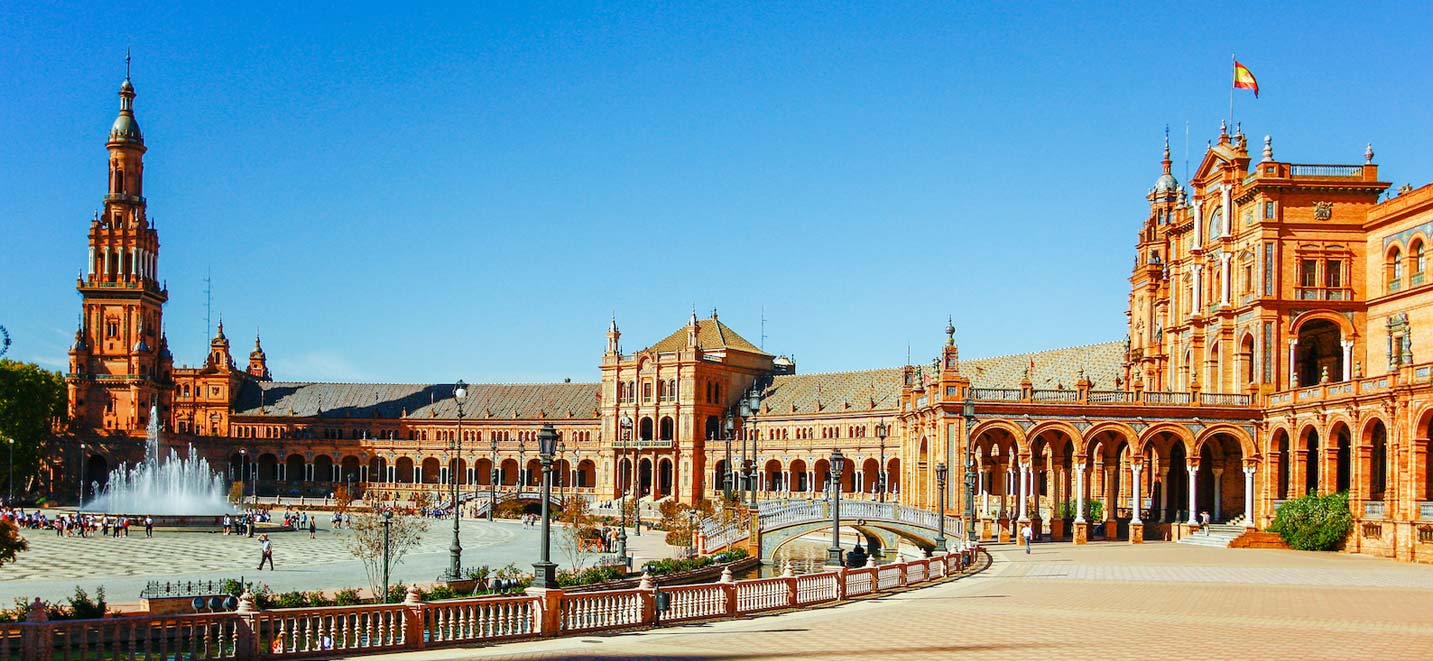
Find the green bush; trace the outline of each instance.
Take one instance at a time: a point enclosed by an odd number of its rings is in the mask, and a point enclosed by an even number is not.
[[[75,619],[100,619],[105,617],[107,610],[104,588],[99,586],[93,599],[80,587],[76,586],[73,596],[68,598],[70,606],[68,614]]]
[[[558,572],[557,580],[560,587],[568,587],[588,585],[624,579],[627,573],[622,565],[601,565],[581,570],[567,570]]]
[[[1341,548],[1353,526],[1353,519],[1349,509],[1347,492],[1322,496],[1312,494],[1286,501],[1277,511],[1274,521],[1269,530],[1280,534],[1291,548],[1300,550],[1333,551]]]
[[[422,601],[431,601],[447,599],[451,599],[460,596],[454,592],[452,588],[444,584],[439,584],[428,590],[422,592]]]
[[[387,603],[401,603],[406,599],[407,591],[407,586],[401,583],[390,585],[388,589],[388,596]]]
[[[354,588],[345,588],[336,592],[334,600],[334,605],[341,606],[348,606],[360,604],[361,600],[358,594],[358,590]]]
[[[712,560],[714,564],[724,564],[747,558],[749,553],[744,549],[740,548],[735,548],[711,556]]]
[[[308,597],[305,593],[297,591],[291,591],[282,593],[276,596],[276,604],[278,608],[302,608],[310,605]]]

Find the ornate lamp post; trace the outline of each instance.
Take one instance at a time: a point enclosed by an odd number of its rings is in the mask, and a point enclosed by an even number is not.
[[[460,519],[458,482],[457,475],[461,453],[462,431],[462,422],[464,415],[463,405],[467,394],[466,384],[460,378],[454,386],[454,396],[457,407],[457,432],[450,446],[453,458],[452,471],[450,475],[453,512],[453,535],[450,547],[450,565],[445,579],[451,581],[457,581],[462,579],[461,560],[461,553],[462,549],[459,536]]]
[[[729,411],[725,416],[724,427],[725,457],[723,483],[725,501],[730,501],[733,496],[733,488],[734,474],[731,461],[731,446],[734,429],[734,418]]]
[[[487,514],[488,521],[491,522],[495,520],[496,497],[496,484],[500,477],[500,473],[497,460],[498,446],[498,442],[497,433],[495,432],[491,435],[490,442],[490,461],[489,498]]]
[[[760,391],[754,382],[747,394],[741,410],[745,420],[744,432],[751,443],[751,453],[752,461],[746,469],[748,487],[750,492],[750,509],[754,511],[757,509],[757,497],[755,481],[756,472],[755,457],[757,448],[755,430],[755,417],[760,412],[761,396]]]
[[[7,505],[13,505],[14,501],[13,491],[14,479],[13,463],[14,439],[10,438],[6,440],[9,450],[8,473],[8,490]]]
[[[842,553],[839,536],[840,532],[840,511],[841,475],[844,465],[845,457],[837,448],[832,454],[830,459],[831,467],[831,479],[829,487],[832,493],[831,506],[832,528],[832,539],[831,546],[828,550],[827,566],[843,566]]]
[[[878,501],[883,503],[885,500],[885,494],[887,490],[888,474],[885,451],[885,443],[889,433],[889,428],[882,419],[875,427],[875,432],[879,442],[880,456],[880,465],[878,471]]]
[[[625,530],[627,525],[625,508],[626,498],[629,487],[619,483],[620,501],[619,509],[621,518],[618,533],[618,557],[625,565],[628,561],[626,547],[627,535]],[[624,414],[619,422],[621,429],[621,435],[623,443],[622,452],[622,459],[626,460],[627,446],[631,443],[633,427],[633,420]],[[629,486],[632,480],[632,467],[628,464],[625,476]]]
[[[529,477],[525,461],[525,441],[520,437],[518,442],[519,460],[518,491],[519,497],[523,492]]]
[[[945,535],[945,513],[946,491],[947,467],[943,461],[936,464],[936,476],[939,500],[938,519],[938,532],[934,541],[936,551],[947,551],[947,541]]]
[[[85,492],[85,487],[84,482],[86,473],[87,447],[86,443],[80,443],[81,457],[81,469],[78,481],[79,485],[79,497],[76,510],[79,511],[83,504],[83,499]]]
[[[549,514],[551,491],[553,458],[556,450],[558,435],[551,424],[545,424],[538,434],[539,454],[542,469],[541,536],[541,550],[540,561],[533,564],[534,572],[533,587],[539,589],[557,589],[556,572],[556,565],[550,561],[550,518]]]
[[[974,401],[968,397],[963,404],[963,416],[965,421],[966,453],[964,483],[965,481],[965,536],[967,541],[973,541],[973,534],[975,513],[974,506],[977,477],[975,469],[973,446],[973,439],[969,433],[974,422]]]
[[[383,536],[383,590],[382,603],[388,603],[390,573],[390,530],[392,515],[392,509],[385,509],[382,516]]]

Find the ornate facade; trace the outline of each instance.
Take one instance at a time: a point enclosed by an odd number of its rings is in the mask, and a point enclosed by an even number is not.
[[[258,337],[244,369],[235,362],[221,321],[201,367],[176,367],[161,329],[167,291],[159,274],[159,240],[142,196],[144,143],[134,112],[134,87],[125,78],[119,116],[109,134],[109,176],[104,212],[90,221],[88,270],[77,282],[83,309],[67,375],[70,411],[86,444],[86,481],[100,481],[116,461],[134,461],[152,408],[176,445],[189,445],[263,494],[324,495],[340,483],[400,495],[458,482],[463,490],[484,493],[492,480],[508,491],[539,483],[536,432],[551,423],[561,434],[557,489],[605,500],[634,490],[649,500],[711,498],[728,486],[728,466],[748,470],[759,497],[820,497],[831,476],[829,454],[838,447],[850,459],[838,482],[848,498],[892,499],[932,509],[942,502],[938,466],[950,468],[944,503],[952,514],[965,511],[968,474],[978,530],[1003,537],[1022,519],[1053,537],[1151,539],[1183,535],[1203,510],[1217,520],[1262,529],[1283,500],[1307,492],[1349,491],[1358,523],[1349,548],[1407,559],[1433,560],[1433,468],[1428,451],[1433,361],[1418,360],[1414,349],[1433,339],[1433,289],[1426,273],[1425,245],[1433,234],[1433,185],[1388,196],[1369,147],[1361,165],[1307,165],[1275,161],[1269,137],[1255,161],[1240,130],[1222,129],[1186,188],[1171,176],[1167,140],[1162,173],[1147,196],[1150,212],[1138,228],[1126,341],[961,362],[952,329],[931,364],[847,373],[798,374],[794,362],[751,344],[712,313],[637,351],[625,352],[613,318],[595,383],[472,385],[460,407],[449,384],[347,384],[274,381]]]

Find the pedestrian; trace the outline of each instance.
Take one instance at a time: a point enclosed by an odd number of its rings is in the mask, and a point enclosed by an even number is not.
[[[1026,553],[1030,555],[1030,549],[1033,536],[1033,530],[1029,523],[1026,523],[1022,528],[1021,533],[1025,546]]]
[[[1205,535],[1209,535],[1209,523],[1210,519],[1208,511],[1206,510],[1201,512],[1199,517],[1201,526]]]
[[[308,522],[308,526],[310,535],[310,539],[316,539],[316,532],[317,528],[316,523],[316,518],[310,518]]]
[[[265,562],[267,562],[271,571],[275,570],[273,562],[272,548],[272,544],[267,534],[259,535],[261,550],[261,559],[258,570],[262,570]]]
[[[152,538],[153,536],[154,524],[152,516],[145,516],[145,532],[146,538]]]

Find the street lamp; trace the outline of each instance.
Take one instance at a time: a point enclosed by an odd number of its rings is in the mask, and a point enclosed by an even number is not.
[[[559,433],[557,448],[557,455],[560,462],[554,466],[554,479],[558,481],[559,491],[559,499],[565,502],[565,491],[567,479],[570,475],[570,471],[561,471],[560,459],[565,455],[565,442],[562,438],[561,434]]]
[[[845,461],[844,456],[839,449],[835,449],[830,457],[831,469],[831,479],[829,489],[834,493],[831,500],[832,538],[831,546],[828,550],[827,566],[843,566],[842,551],[839,538],[840,530],[840,511],[841,475]]]
[[[697,517],[698,511],[694,508],[687,510],[689,540],[688,557],[695,557],[696,553],[696,545],[695,541]]]
[[[966,496],[965,501],[965,536],[967,541],[973,541],[973,533],[975,512],[974,505],[977,477],[975,470],[973,447],[973,439],[970,433],[974,420],[975,407],[973,400],[968,397],[963,404],[964,429],[966,438],[965,485]]]
[[[78,481],[79,485],[79,497],[76,508],[77,512],[82,508],[85,490],[84,483],[86,472],[85,466],[87,458],[87,445],[83,441],[80,445],[81,453],[81,469]]]
[[[528,480],[529,476],[525,461],[525,441],[520,435],[518,443],[519,458],[518,487],[517,492],[520,497]]]
[[[884,497],[887,489],[888,475],[885,454],[885,442],[889,433],[888,427],[882,419],[875,427],[875,431],[879,442],[880,454],[880,466],[878,472],[878,502],[884,502]]]
[[[945,551],[947,547],[945,535],[945,507],[947,468],[945,462],[938,462],[935,469],[937,484],[939,492],[938,526],[938,531],[935,540],[935,551]]]
[[[618,532],[618,557],[625,565],[628,561],[627,556],[626,543],[627,539],[626,530],[627,524],[625,506],[628,488],[619,483],[620,503],[620,524]],[[630,417],[624,414],[619,422],[623,444],[622,449],[622,460],[626,460],[627,448],[632,438],[633,421]],[[628,484],[631,484],[632,472],[632,467],[627,464],[626,476]]]
[[[498,439],[497,432],[492,432],[490,439],[490,476],[489,501],[487,507],[487,517],[489,522],[495,521],[496,494],[496,483],[499,479],[500,475],[497,459],[498,445]]]
[[[731,501],[733,494],[733,490],[734,474],[731,462],[731,445],[734,428],[734,418],[729,410],[725,416],[724,428],[725,456],[723,483],[725,501]]]
[[[9,447],[9,459],[8,466],[9,470],[8,481],[8,492],[7,505],[13,506],[14,500],[13,492],[14,476],[13,468],[14,462],[13,458],[14,444],[14,439],[10,438],[6,440]]]
[[[755,457],[757,447],[755,435],[755,417],[760,412],[761,394],[754,381],[741,408],[745,419],[745,427],[746,435],[751,441],[751,454],[753,461],[747,470],[748,482],[750,489],[750,509],[754,511],[757,507],[757,497],[754,480],[756,472]]]
[[[383,537],[383,588],[382,603],[387,603],[389,598],[390,562],[390,530],[392,515],[393,517],[391,508],[385,508],[382,515]]]
[[[462,422],[464,415],[463,405],[467,394],[467,386],[460,378],[455,385],[453,392],[457,408],[457,432],[450,444],[450,450],[452,454],[452,468],[450,475],[452,502],[453,534],[450,550],[450,565],[446,578],[450,581],[462,580],[461,559],[462,548],[459,535],[460,515],[458,500],[459,496],[457,475],[460,461],[462,436]]]
[[[542,470],[541,535],[541,553],[539,562],[533,564],[534,572],[533,587],[539,589],[554,589],[558,587],[556,579],[556,565],[550,561],[550,518],[549,513],[551,492],[553,456],[556,449],[557,434],[551,424],[544,424],[538,435],[539,453]]]

